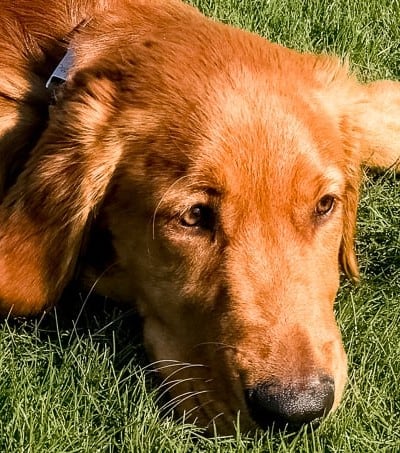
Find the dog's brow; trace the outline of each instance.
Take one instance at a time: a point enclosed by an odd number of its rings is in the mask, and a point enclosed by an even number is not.
[[[342,171],[335,167],[330,167],[325,170],[323,176],[323,180],[326,186],[327,191],[334,193],[339,193],[342,191],[345,181],[345,179]]]

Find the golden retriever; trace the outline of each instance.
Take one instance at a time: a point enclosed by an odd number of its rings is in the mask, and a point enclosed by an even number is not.
[[[52,307],[73,277],[115,300],[135,305],[143,319],[145,344],[181,413],[205,427],[214,421],[220,433],[230,433],[239,415],[243,431],[272,424],[297,426],[318,419],[338,406],[346,381],[346,356],[332,311],[341,269],[355,281],[359,273],[353,247],[361,166],[397,167],[400,154],[400,83],[394,82],[359,83],[336,58],[297,53],[254,35],[210,20],[188,5],[176,0],[0,0],[0,200],[0,305],[2,314],[33,315]],[[68,48],[72,57],[65,82],[56,89],[45,84]]]

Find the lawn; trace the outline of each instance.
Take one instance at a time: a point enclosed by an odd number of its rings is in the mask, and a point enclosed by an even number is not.
[[[335,415],[327,419],[318,430],[305,429],[293,437],[283,433],[260,432],[250,439],[238,434],[230,438],[206,438],[201,430],[171,417],[167,402],[159,398],[156,378],[146,364],[144,352],[140,342],[140,323],[134,314],[121,312],[109,302],[73,292],[74,308],[84,303],[84,310],[72,308],[70,314],[55,312],[39,320],[5,320],[0,323],[0,451],[5,452],[196,452],[400,452],[400,178],[389,172],[384,175],[366,174],[359,213],[357,246],[362,276],[360,285],[355,287],[343,279],[336,309],[349,357],[349,382],[342,405]],[[354,71],[364,80],[383,78],[400,79],[400,2],[395,0],[198,0],[193,2],[207,14],[302,51],[325,51],[349,57]]]

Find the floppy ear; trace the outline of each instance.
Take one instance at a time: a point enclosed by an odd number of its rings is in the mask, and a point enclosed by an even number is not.
[[[75,84],[79,84],[78,90],[73,86],[66,90],[64,99],[51,116],[49,126],[34,149],[25,169],[0,206],[0,311],[6,313],[10,311],[17,316],[36,313],[53,304],[58,298],[73,274],[86,225],[96,207],[102,199],[122,153],[117,140],[112,140],[107,127],[115,111],[115,87],[108,79],[81,78],[77,75]]]
[[[362,155],[363,163],[368,166],[380,168],[393,168],[400,171],[400,82],[390,81],[378,81],[361,86],[363,101],[359,108],[357,121],[362,140]]]
[[[358,281],[358,268],[354,248],[354,236],[356,225],[356,219],[360,178],[360,170],[361,164],[377,168],[392,168],[400,170],[400,82],[380,81],[364,85],[362,84],[348,86],[351,91],[346,97],[352,101],[345,110],[345,116],[341,123],[341,128],[344,139],[347,156],[346,169],[348,185],[346,192],[346,198],[344,202],[344,218],[343,235],[340,254],[340,262],[345,273],[354,281]]]

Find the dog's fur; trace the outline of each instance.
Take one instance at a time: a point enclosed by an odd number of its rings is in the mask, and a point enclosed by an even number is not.
[[[333,400],[323,406],[325,413],[339,404],[346,381],[346,357],[332,309],[339,282],[339,267],[354,280],[359,276],[353,246],[361,166],[395,167],[400,155],[400,85],[395,82],[358,83],[336,58],[296,53],[256,36],[209,20],[194,9],[176,0],[0,0],[0,306],[3,314],[32,315],[51,307],[74,276],[99,293],[136,306],[144,321],[144,338],[148,351],[170,386],[170,392],[180,403],[179,408],[205,426],[215,418],[221,432],[230,432],[240,410],[242,430],[253,428],[255,419],[262,426],[275,419],[297,423],[322,415],[309,401],[311,393],[331,391]],[[44,84],[68,47],[74,50],[74,61],[66,83],[59,89],[51,106],[51,94]],[[292,413],[281,414],[284,405],[290,405]],[[274,414],[262,414],[264,404]]]

